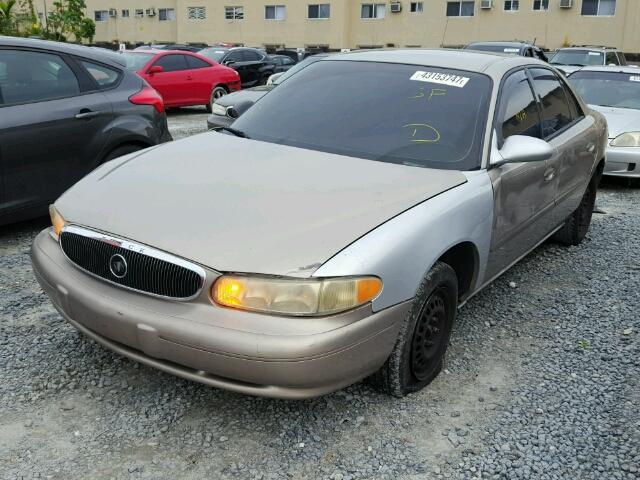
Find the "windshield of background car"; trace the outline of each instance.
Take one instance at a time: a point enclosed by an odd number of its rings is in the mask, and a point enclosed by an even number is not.
[[[223,58],[228,51],[220,49],[212,48],[208,48],[201,50],[197,53],[206,57],[214,61],[219,63]]]
[[[579,71],[569,76],[569,80],[575,89],[588,104],[621,108],[640,109],[640,71],[636,74],[613,72]]]
[[[604,64],[604,58],[603,53],[587,50],[559,50],[553,57],[549,63],[555,64],[585,66],[596,66]]]
[[[466,49],[480,51],[484,51],[501,53],[505,53],[515,55],[519,55],[520,51],[519,47],[501,45],[483,44],[472,44],[466,47]]]
[[[137,71],[144,67],[156,54],[136,53],[124,53],[123,55],[126,61],[126,69],[133,71]]]
[[[311,56],[298,63],[285,72],[275,80],[274,79],[273,85],[277,85],[311,64],[323,59],[326,56],[318,56],[320,57]]]
[[[361,61],[325,60],[312,64],[266,95],[232,125],[252,139],[373,160],[416,166],[457,170],[469,170],[479,168],[488,106],[492,85],[489,77],[476,73],[435,67]]]

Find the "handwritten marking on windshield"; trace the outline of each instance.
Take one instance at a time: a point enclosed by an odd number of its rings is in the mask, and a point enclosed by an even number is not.
[[[412,128],[413,130],[411,137],[412,137],[411,141],[417,143],[436,143],[440,141],[441,136],[439,131],[434,127],[428,124],[420,123],[413,123],[402,126],[402,128]],[[434,138],[427,138],[430,136],[434,136]]]
[[[440,88],[431,89],[428,96],[427,98],[423,87],[421,87],[419,92],[415,95],[408,98],[411,99],[419,99],[424,98],[426,97],[428,102],[430,100],[435,96],[443,96],[447,94],[447,90],[445,89],[438,89]]]

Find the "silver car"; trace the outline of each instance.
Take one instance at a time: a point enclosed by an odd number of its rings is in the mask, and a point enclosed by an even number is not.
[[[551,66],[530,58],[463,51],[430,50],[362,51],[324,59],[310,65],[265,96],[225,131],[209,132],[110,162],[102,166],[65,193],[51,208],[53,227],[40,233],[31,249],[35,274],[57,309],[76,328],[115,352],[170,373],[213,386],[250,394],[294,399],[323,395],[367,377],[381,390],[398,397],[425,387],[440,372],[458,307],[547,238],[576,246],[587,235],[604,158],[607,136],[605,118],[587,107]]]
[[[640,68],[634,67],[588,67],[573,73],[569,78],[575,89],[589,105],[593,109],[602,113],[607,119],[609,131],[609,142],[606,152],[606,160],[604,175],[640,179]]]

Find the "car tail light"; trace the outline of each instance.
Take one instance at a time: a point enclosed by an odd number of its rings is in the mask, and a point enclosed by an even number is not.
[[[165,111],[163,99],[159,93],[153,88],[151,86],[145,85],[142,90],[135,94],[130,97],[129,100],[132,103],[138,105],[152,105],[159,113],[163,113]]]

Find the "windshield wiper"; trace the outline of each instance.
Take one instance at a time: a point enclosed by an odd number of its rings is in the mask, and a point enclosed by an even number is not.
[[[242,131],[232,127],[224,126],[219,126],[212,129],[215,131],[227,131],[238,137],[248,139],[250,138]]]

